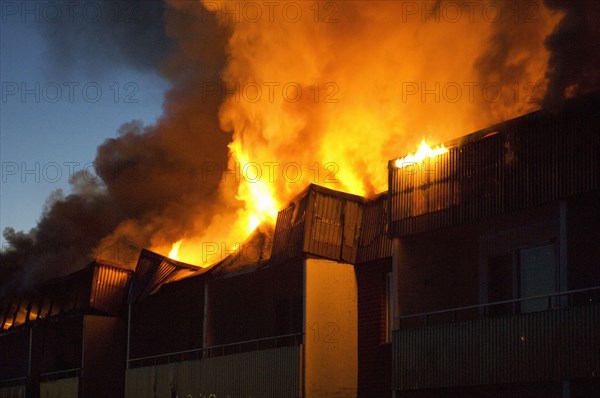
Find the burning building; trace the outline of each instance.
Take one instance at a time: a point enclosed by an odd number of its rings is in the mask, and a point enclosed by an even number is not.
[[[498,124],[449,142],[437,150],[389,161],[389,190],[368,199],[311,184],[279,212],[274,226],[260,225],[237,250],[209,268],[200,268],[143,249],[133,272],[100,261],[64,278],[47,282],[24,296],[2,299],[2,375],[0,396],[81,396],[170,397],[177,396],[344,397],[513,396],[517,391],[532,397],[588,397],[600,386],[600,256],[597,232],[600,221],[600,144],[599,95],[591,95]],[[102,383],[102,375],[116,381],[109,386]]]

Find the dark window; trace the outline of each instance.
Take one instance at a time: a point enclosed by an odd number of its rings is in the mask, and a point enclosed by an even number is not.
[[[513,299],[513,256],[511,252],[499,255],[489,257],[488,262],[488,303],[504,301]],[[489,315],[496,315],[509,314],[513,312],[513,303],[508,304],[501,304],[489,306],[487,309]]]

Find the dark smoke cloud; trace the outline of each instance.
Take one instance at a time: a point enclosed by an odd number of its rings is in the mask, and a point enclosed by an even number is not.
[[[564,98],[568,98],[600,90],[600,22],[600,2],[593,0],[545,0],[546,5],[552,9],[564,13],[564,17],[555,31],[547,38],[546,45],[550,52],[549,69],[549,87],[544,101],[547,106]]]
[[[46,45],[50,71],[56,73],[83,73],[88,76],[100,76],[107,71],[119,66],[132,67],[138,70],[155,70],[168,53],[171,42],[165,31],[164,21],[166,6],[162,1],[154,0],[86,0],[74,2],[72,8],[60,7],[60,18],[56,18],[48,11],[39,10],[40,15],[49,14],[47,18],[41,18],[41,22],[38,26]]]
[[[146,126],[136,121],[125,123],[119,130],[116,138],[108,139],[98,148],[95,164],[97,176],[94,180],[88,175],[76,175],[72,183],[73,193],[63,198],[59,191],[49,199],[38,226],[27,233],[6,229],[3,234],[9,246],[0,253],[0,285],[4,285],[4,290],[14,291],[36,282],[73,272],[98,256],[121,263],[134,263],[139,250],[163,239],[172,241],[181,237],[186,231],[196,232],[210,221],[210,210],[216,201],[219,176],[212,174],[210,179],[203,174],[208,167],[226,164],[229,135],[220,130],[218,118],[219,97],[205,98],[203,86],[221,81],[219,76],[226,59],[224,52],[228,32],[206,13],[199,2],[183,1],[164,8],[164,18],[152,20],[160,26],[141,26],[138,31],[128,27],[121,32],[111,34],[96,41],[108,44],[124,39],[119,45],[120,53],[103,62],[107,64],[131,60],[133,66],[150,67],[156,66],[161,74],[173,84],[166,96],[163,115],[156,125]],[[141,43],[159,31],[169,37],[170,46],[165,57],[164,48],[136,61],[134,43]],[[79,51],[83,39],[75,39],[60,46],[54,55],[60,59],[67,52],[74,57],[87,57]],[[95,27],[81,34],[83,38],[106,33],[102,28]],[[65,31],[56,31],[55,36],[69,36],[72,28],[67,26]],[[155,45],[151,40],[143,48]],[[128,33],[139,36],[124,38]]]

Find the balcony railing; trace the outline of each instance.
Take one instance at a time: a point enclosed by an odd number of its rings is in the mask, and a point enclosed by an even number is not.
[[[468,306],[411,314],[403,315],[396,318],[397,329],[402,329],[407,327],[420,326],[485,318],[501,315],[519,314],[586,304],[600,303],[600,286],[585,288],[515,299],[499,301]],[[535,310],[524,308],[523,304],[534,304]]]
[[[48,372],[40,374],[40,382],[54,381],[56,380],[70,378],[79,377],[81,374],[81,368],[72,368],[74,369],[69,369],[51,372]]]
[[[135,358],[128,360],[128,367],[133,368],[191,360],[199,360],[199,359],[261,350],[275,348],[291,346],[299,346],[302,342],[302,333],[298,334],[290,334],[278,336],[244,341],[219,345],[197,349],[181,351],[139,358]]]
[[[430,389],[494,384],[556,381],[579,378],[600,377],[600,304],[598,295],[600,286],[546,295],[404,316],[399,319],[402,328],[393,332],[393,389],[398,390]],[[529,300],[542,300],[546,305],[534,312],[519,312],[519,305]],[[512,311],[503,315],[491,313],[490,307],[511,304]]]

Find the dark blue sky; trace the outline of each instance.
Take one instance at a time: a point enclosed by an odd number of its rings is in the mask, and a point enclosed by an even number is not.
[[[141,71],[124,63],[106,68],[101,66],[93,73],[80,67],[68,68],[56,68],[51,61],[62,55],[49,47],[38,24],[49,22],[39,10],[26,15],[7,9],[4,2],[1,19],[1,62],[0,79],[2,86],[0,121],[0,158],[2,167],[0,213],[0,228],[13,227],[18,230],[30,230],[40,217],[45,201],[54,190],[63,189],[65,196],[70,191],[69,176],[73,171],[90,170],[98,146],[107,138],[114,137],[120,124],[134,119],[141,120],[146,124],[152,123],[160,116],[164,92],[169,87],[166,81],[150,70]]]

